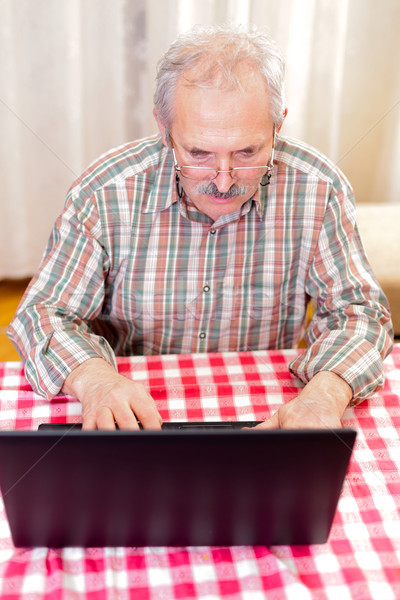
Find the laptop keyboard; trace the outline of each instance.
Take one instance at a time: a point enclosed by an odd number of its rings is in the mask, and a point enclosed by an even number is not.
[[[214,422],[166,422],[162,424],[162,430],[224,430],[248,428],[254,427],[263,421],[216,421]],[[38,428],[40,430],[51,430],[55,431],[66,430],[82,430],[82,423],[41,423]],[[140,423],[138,428],[143,429]]]

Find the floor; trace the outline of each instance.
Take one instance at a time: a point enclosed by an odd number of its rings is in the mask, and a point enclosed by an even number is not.
[[[6,335],[8,325],[14,315],[22,295],[29,281],[30,280],[19,280],[14,281],[2,280],[0,283],[0,361],[5,361],[20,360],[19,355]]]

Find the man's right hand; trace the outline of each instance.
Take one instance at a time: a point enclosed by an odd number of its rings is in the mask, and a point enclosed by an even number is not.
[[[83,429],[88,430],[96,429],[111,430],[115,429],[117,424],[120,429],[127,429],[138,430],[138,420],[145,429],[161,429],[162,421],[153,399],[142,384],[128,379],[115,371],[113,367],[101,358],[94,358],[88,360],[75,369],[67,376],[62,389],[63,393],[77,397],[82,405]]]

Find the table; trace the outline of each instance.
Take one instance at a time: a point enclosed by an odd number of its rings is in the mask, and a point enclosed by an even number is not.
[[[102,598],[146,600],[182,598],[263,600],[268,599],[313,600],[400,599],[400,345],[396,345],[392,355],[385,360],[386,380],[384,389],[357,407],[346,409],[343,424],[358,429],[358,438],[328,543],[315,546],[237,547],[128,548],[15,549],[12,543],[3,504],[0,499],[0,596],[2,600],[50,598],[55,599]],[[265,419],[282,404],[294,396],[300,384],[288,371],[288,365],[298,350],[277,351],[121,358],[117,361],[120,372],[144,383],[149,389],[164,420]],[[60,395],[50,402],[34,394],[24,376],[21,362],[0,363],[0,429],[36,429],[42,421],[80,421],[80,403],[75,399]]]

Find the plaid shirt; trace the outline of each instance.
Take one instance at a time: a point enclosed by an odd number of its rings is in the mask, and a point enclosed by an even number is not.
[[[291,363],[291,370],[305,383],[321,370],[334,371],[351,385],[355,399],[363,399],[383,383],[382,361],[391,349],[391,323],[386,301],[369,267],[356,230],[354,201],[350,185],[338,169],[309,146],[281,137],[277,139],[274,172],[269,186],[263,187],[235,213],[212,220],[176,194],[172,157],[156,135],[118,148],[101,157],[72,185],[64,210],[55,225],[38,272],[32,280],[8,332],[25,361],[27,377],[34,390],[50,398],[60,390],[67,375],[83,361],[99,356],[115,365],[115,355],[172,354],[220,351],[238,351],[296,347],[303,334],[306,310],[310,297],[316,300],[316,311],[306,333],[307,349]]]

